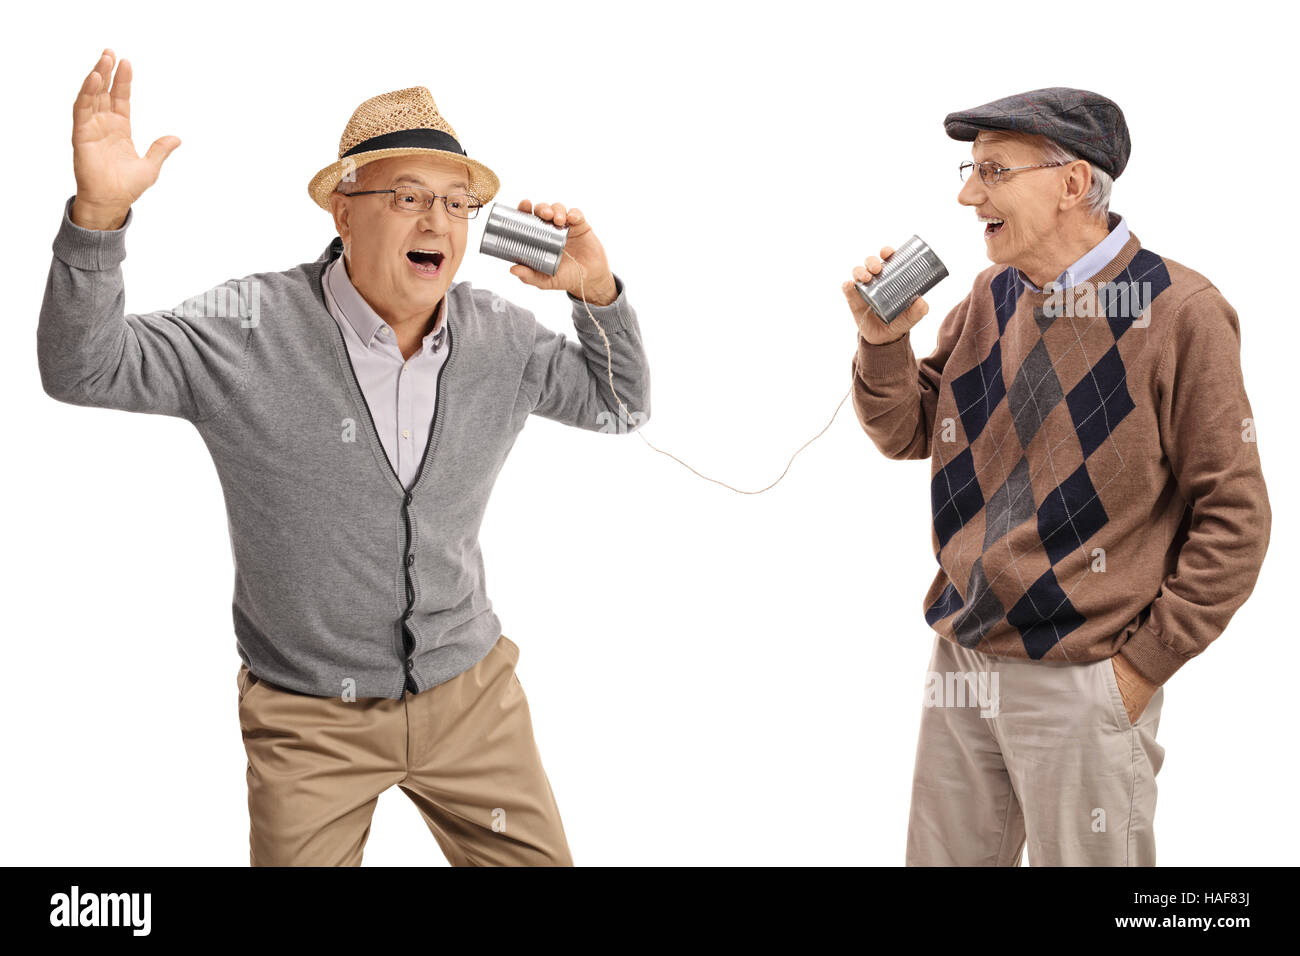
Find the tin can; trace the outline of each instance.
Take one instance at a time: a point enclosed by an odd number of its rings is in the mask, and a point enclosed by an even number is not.
[[[948,270],[929,246],[914,234],[883,263],[881,271],[867,283],[855,282],[856,289],[865,303],[887,324],[906,311],[915,301],[948,275]]]
[[[560,228],[532,214],[494,202],[489,214],[480,245],[480,252],[515,263],[525,265],[539,272],[552,276],[558,271],[567,237],[568,227]]]

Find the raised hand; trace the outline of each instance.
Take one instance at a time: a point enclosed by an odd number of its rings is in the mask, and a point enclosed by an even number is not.
[[[114,77],[115,54],[108,48],[85,79],[74,104],[72,141],[76,195],[70,215],[73,223],[88,229],[110,230],[120,228],[133,202],[157,180],[162,163],[181,142],[177,136],[163,136],[153,142],[144,156],[139,156],[131,139],[129,102],[132,74],[130,62],[122,59]]]
[[[521,200],[518,210],[531,213],[559,227],[569,227],[565,250],[569,255],[563,255],[556,275],[550,276],[523,265],[515,265],[509,271],[527,284],[543,289],[562,289],[577,297],[584,297],[590,305],[608,305],[617,298],[617,288],[604,251],[581,210],[567,207],[559,203],[542,203],[535,206],[528,200]]]
[[[853,279],[842,283],[842,290],[849,305],[861,336],[870,344],[882,345],[899,339],[928,313],[928,306],[922,298],[918,298],[906,311],[887,324],[867,305],[855,287],[855,281],[868,282],[882,271],[883,262],[895,252],[892,247],[886,246],[881,249],[880,257],[870,256],[866,258],[863,265],[857,266],[852,271]]]

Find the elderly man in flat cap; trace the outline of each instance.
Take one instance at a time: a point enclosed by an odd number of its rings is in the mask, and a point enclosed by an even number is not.
[[[855,268],[843,288],[859,331],[852,369],[856,416],[876,446],[890,459],[931,458],[932,541],[939,567],[923,603],[926,622],[937,631],[917,749],[906,857],[909,865],[1018,865],[1026,841],[1032,865],[1154,865],[1155,782],[1164,750],[1155,740],[1166,681],[1219,635],[1253,589],[1268,543],[1271,515],[1239,360],[1239,317],[1205,276],[1143,246],[1122,217],[1108,209],[1112,185],[1130,157],[1129,133],[1118,105],[1090,91],[1050,87],[948,115],[947,135],[974,144],[957,199],[977,219],[991,263],[938,327],[935,351],[918,363],[908,333],[929,309],[922,299],[888,325],[866,306],[853,285],[879,273],[889,248]]]
[[[594,431],[608,431],[612,412],[631,430],[649,417],[649,375],[636,314],[583,213],[556,203],[518,206],[569,230],[564,261],[553,277],[516,264],[510,271],[531,286],[568,292],[577,342],[544,327],[528,311],[454,277],[467,252],[469,222],[498,189],[497,176],[466,152],[424,87],[383,94],[360,105],[343,133],[338,159],[311,179],[309,196],[332,216],[338,235],[315,261],[224,283],[174,309],[124,315],[122,262],[133,202],[152,184],[179,139],[163,136],[139,158],[129,138],[130,65],[106,52],[83,83],[73,111],[75,194],[65,205],[38,327],[39,366],[45,392],[62,402],[180,417],[192,421],[212,453],[227,505],[235,567],[233,618],[239,656],[238,713],[248,757],[250,860],[255,865],[359,865],[378,796],[395,783],[414,801],[445,855],[455,865],[571,865],[565,833],[533,736],[526,697],[514,670],[520,649],[506,636],[487,596],[478,532],[492,487],[519,432],[533,414]],[[599,520],[611,500],[590,494],[584,506]],[[609,390],[607,365],[631,422]]]

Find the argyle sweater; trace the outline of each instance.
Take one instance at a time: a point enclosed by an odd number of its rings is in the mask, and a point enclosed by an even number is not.
[[[1270,537],[1271,513],[1239,361],[1238,315],[1205,276],[1145,249],[1132,234],[1120,251],[1093,279],[1064,292],[1032,292],[1013,267],[993,266],[979,274],[969,294],[942,320],[934,352],[918,364],[908,335],[879,347],[860,337],[853,361],[853,403],[861,426],[890,459],[931,458],[932,545],[940,567],[923,600],[925,621],[943,638],[993,656],[1086,663],[1121,653],[1148,680],[1160,685],[1217,637],[1253,589]]]

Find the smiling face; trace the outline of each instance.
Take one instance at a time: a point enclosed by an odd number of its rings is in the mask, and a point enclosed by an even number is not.
[[[469,221],[449,216],[441,200],[435,201],[430,211],[395,209],[392,194],[346,196],[337,192],[331,196],[331,208],[337,231],[343,242],[349,279],[373,309],[392,326],[427,320],[446,293],[465,254]],[[469,171],[463,163],[437,156],[403,156],[385,158],[359,167],[355,183],[340,184],[345,193],[410,185],[428,187],[440,196],[468,189]]]
[[[1015,266],[1031,276],[1041,274],[1061,257],[1056,251],[1065,230],[1061,217],[1078,207],[1068,180],[1081,174],[1069,166],[1022,170],[1004,174],[993,186],[983,183],[977,170],[973,169],[958,195],[959,203],[973,208],[983,225],[987,256],[996,264]],[[1017,167],[1042,163],[1042,137],[981,130],[972,146],[972,157],[975,162],[991,161],[1002,167]]]

